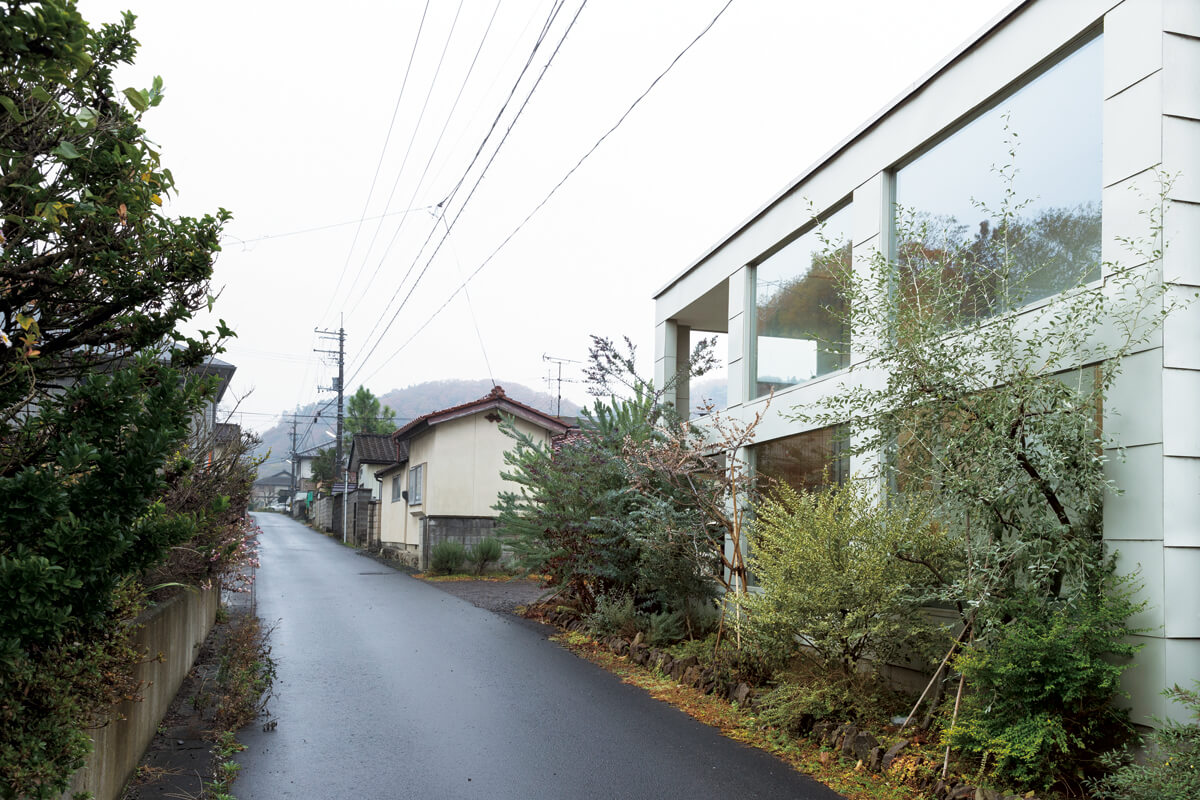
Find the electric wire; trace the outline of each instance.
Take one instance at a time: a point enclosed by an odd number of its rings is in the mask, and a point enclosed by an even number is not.
[[[501,4],[501,0],[497,0],[487,25],[445,120],[436,138],[436,143],[431,151],[409,201],[410,206],[419,194],[444,138],[450,123],[453,118],[491,31]],[[368,294],[371,287],[381,271],[387,252],[389,252],[403,225],[403,220],[394,232],[385,251],[358,299],[352,306],[349,313],[352,317],[362,301]],[[427,206],[427,211],[437,206]]]
[[[728,0],[711,20],[700,32],[667,66],[630,105],[613,126],[609,128],[533,209],[500,243],[439,307],[389,356],[371,373],[362,380],[367,381],[401,352],[441,313],[460,292],[465,291],[467,284],[487,266],[495,257],[516,235],[549,201],[566,182],[614,131],[619,128],[632,112],[649,94],[655,87],[679,62],[715,25],[732,4],[734,0]]]
[[[452,221],[445,226],[446,230],[389,321],[377,335],[374,343],[352,373],[352,380],[361,371],[398,317],[426,273],[457,222],[462,216],[490,167],[505,143],[529,102],[586,6],[587,0],[583,0],[563,33],[554,49],[490,157],[480,172]],[[424,249],[424,244],[409,269],[410,273]],[[461,180],[453,191],[457,192],[462,184]],[[397,288],[397,295],[403,284],[403,280]],[[553,13],[563,6],[560,2]],[[426,243],[432,238],[432,229]],[[443,205],[443,217],[446,210]]]
[[[464,0],[460,0],[428,88],[421,109],[413,126],[411,135],[384,206],[385,213],[389,210],[396,191],[405,172],[406,167],[421,128],[430,100],[433,95],[462,11]],[[383,225],[381,219],[376,226],[354,279],[347,293],[347,300],[351,297],[366,266]],[[396,234],[403,225],[403,218],[396,230]]]
[[[262,235],[248,239],[243,239],[224,232],[220,235],[222,240],[229,239],[242,246],[254,244],[261,242],[328,230],[362,223],[399,215],[405,215],[418,211],[425,211],[437,207],[433,205],[423,205],[394,211],[379,215],[365,217],[355,220],[351,220],[299,229],[280,233]]]
[[[422,15],[410,54],[405,73],[377,164],[359,222],[354,235],[334,291],[330,296],[326,309],[320,314],[320,319],[324,319],[331,309],[340,289],[342,281],[349,266],[363,221],[369,208],[371,199],[383,162],[412,68],[431,0],[426,0]]]
[[[558,0],[552,8],[532,49],[505,100],[462,175],[444,199],[439,204],[444,208],[454,198],[489,141],[508,107],[559,13],[564,6],[565,0]],[[372,329],[376,329],[386,316],[389,309],[398,296],[436,230],[436,221],[405,273],[397,284],[395,292],[388,301]],[[382,333],[363,361],[370,356],[382,338]],[[387,255],[386,250],[383,257]]]

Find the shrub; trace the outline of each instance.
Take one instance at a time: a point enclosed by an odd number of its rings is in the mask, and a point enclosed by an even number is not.
[[[486,537],[479,542],[467,554],[466,558],[474,567],[475,574],[480,575],[489,563],[499,561],[502,555],[502,545],[499,539],[492,537]]]
[[[585,616],[585,622],[589,629],[601,636],[621,635],[632,636],[639,628],[639,619],[634,607],[634,600],[631,594],[615,594],[613,595],[602,595],[596,598],[594,611]]]
[[[944,733],[946,743],[978,764],[980,770],[999,781],[1039,790],[1058,782],[1071,789],[1087,772],[1096,770],[1098,754],[1118,745],[1131,732],[1127,712],[1111,705],[1119,693],[1119,680],[1128,659],[1138,648],[1127,643],[1125,620],[1139,607],[1131,601],[1128,580],[1110,580],[1078,597],[1075,607],[1025,597],[1012,601],[1007,624],[995,626],[986,639],[966,648],[954,663],[972,689],[964,696],[956,723]]]
[[[644,627],[645,637],[648,644],[659,645],[674,643],[685,638],[685,614],[681,611],[663,611],[650,613],[644,617],[645,622]]]
[[[1105,766],[1116,770],[1093,785],[1094,795],[1101,800],[1191,800],[1200,796],[1200,690],[1200,682],[1196,682],[1196,689],[1184,690],[1177,685],[1164,691],[1164,695],[1188,708],[1197,721],[1188,723],[1156,719],[1159,727],[1148,736],[1145,761],[1139,764],[1127,749],[1102,758]]]
[[[252,723],[266,708],[276,675],[276,666],[271,654],[272,649],[268,642],[271,630],[264,629],[258,617],[252,614],[239,614],[231,623],[220,649],[217,679],[220,695],[216,716],[216,723],[224,729],[234,731]]]
[[[435,573],[450,574],[460,569],[466,557],[466,551],[462,543],[452,540],[446,540],[436,544],[432,547],[430,569]]]
[[[889,689],[877,673],[867,672],[847,676],[831,675],[822,671],[803,670],[789,673],[780,684],[760,697],[758,709],[758,721],[765,726],[785,731],[793,735],[803,732],[812,723],[824,720],[845,721],[879,720],[889,718],[903,706],[898,693]]]
[[[769,660],[781,666],[798,655],[845,677],[853,676],[867,656],[879,660],[913,655],[913,643],[929,635],[931,627],[918,612],[925,595],[920,586],[930,578],[927,568],[897,558],[897,553],[921,553],[920,560],[936,558],[940,537],[924,517],[895,500],[886,508],[861,481],[819,492],[800,492],[781,484],[756,507],[756,521],[751,533],[751,568],[764,592],[746,596],[742,601],[749,614],[749,633]]]

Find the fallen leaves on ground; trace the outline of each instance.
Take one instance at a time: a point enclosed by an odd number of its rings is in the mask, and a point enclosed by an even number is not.
[[[623,682],[642,688],[652,697],[683,711],[695,719],[719,730],[724,736],[771,753],[804,774],[810,775],[851,800],[916,800],[923,795],[878,774],[855,770],[854,766],[807,739],[796,740],[779,732],[758,728],[754,716],[719,698],[681,684],[657,671],[634,663],[626,657],[613,654],[587,635],[576,632],[561,632],[551,638],[576,654],[618,676]]]

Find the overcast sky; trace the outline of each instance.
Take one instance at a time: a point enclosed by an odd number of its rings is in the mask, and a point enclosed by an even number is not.
[[[726,0],[591,0],[566,0],[534,49],[557,4],[551,0],[343,0],[339,3],[253,0],[79,0],[80,10],[93,25],[133,10],[142,47],[136,65],[118,75],[118,89],[164,77],[167,99],[144,119],[179,187],[169,212],[196,215],[224,207],[233,212],[213,282],[221,294],[214,311],[239,333],[223,357],[238,368],[227,403],[241,396],[242,424],[261,430],[274,424],[273,415],[321,398],[337,367],[312,349],[336,347],[313,329],[346,327],[348,391],[363,383],[377,394],[427,380],[490,377],[545,388],[548,356],[583,361],[591,334],[634,339],[646,374],[653,369],[653,294],[816,160],[1011,4],[1011,0],[734,0],[716,23],[526,224],[524,220],[726,4]],[[583,387],[564,384],[563,394],[583,402]],[[563,377],[578,378],[577,365],[567,364]],[[472,273],[466,293],[453,294]]]

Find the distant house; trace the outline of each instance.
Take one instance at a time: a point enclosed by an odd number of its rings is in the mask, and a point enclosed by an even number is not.
[[[381,482],[376,479],[377,473],[396,464],[398,460],[397,446],[391,434],[355,433],[353,437],[349,453],[349,473],[352,483],[363,489],[371,489],[371,499],[377,501],[381,499]]]
[[[269,476],[261,477],[253,483],[251,501],[257,504],[271,504],[280,500],[280,495],[286,496],[290,490],[292,477],[288,471],[282,470]]]
[[[500,474],[505,470],[504,455],[514,444],[498,425],[505,416],[512,418],[518,430],[547,445],[569,427],[556,417],[508,398],[501,387],[495,387],[489,394],[477,400],[418,417],[390,436],[396,447],[396,463],[376,473],[376,479],[382,481],[381,545],[399,550],[403,558],[425,569],[433,545],[452,538],[470,546],[492,532],[495,523],[493,506],[505,486]]]

